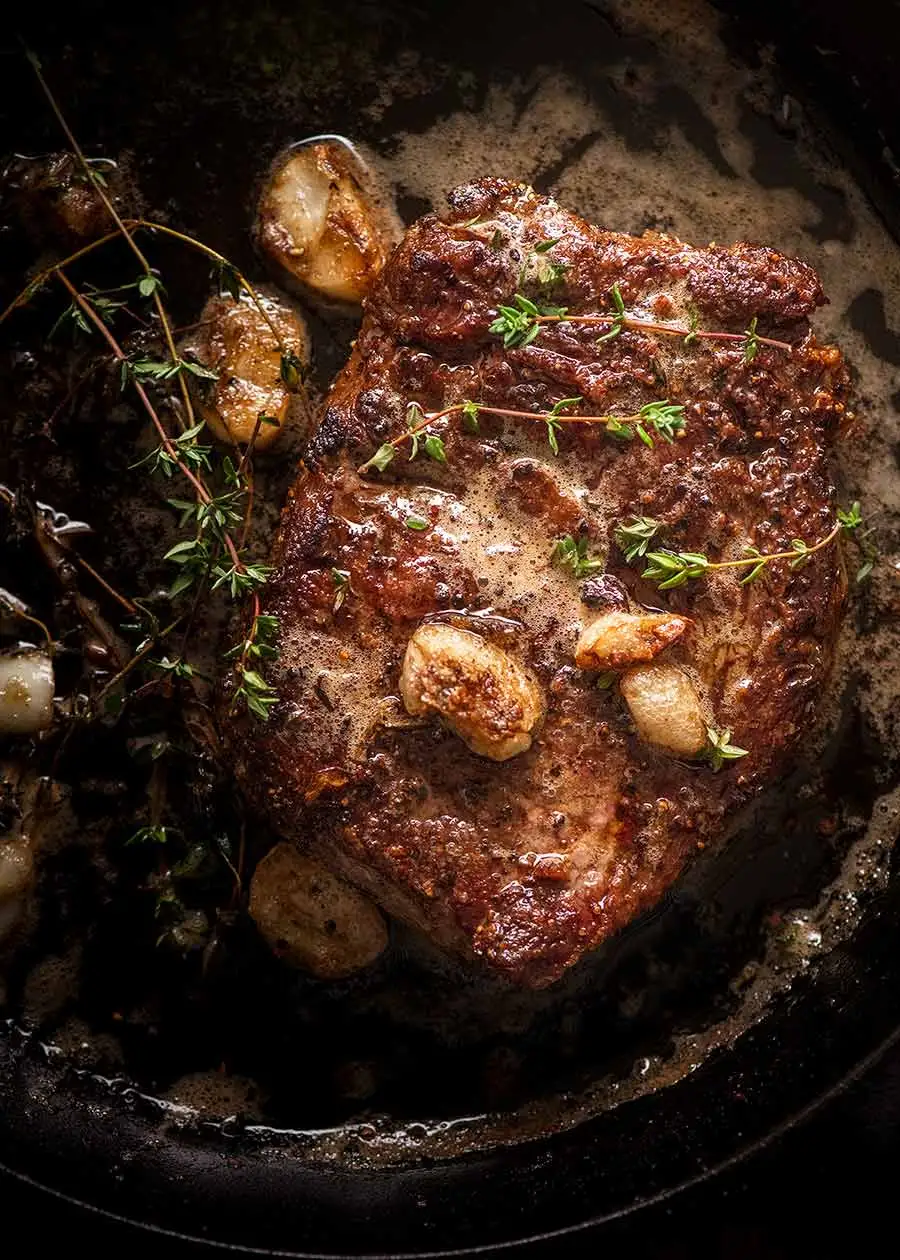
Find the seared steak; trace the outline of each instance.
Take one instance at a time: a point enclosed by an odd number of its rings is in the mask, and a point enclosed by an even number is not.
[[[729,814],[782,772],[799,735],[810,727],[825,680],[844,593],[840,551],[828,545],[798,569],[780,561],[746,586],[744,569],[716,571],[662,593],[625,559],[613,531],[622,519],[649,516],[663,525],[655,544],[726,560],[751,545],[768,554],[827,536],[836,506],[827,456],[845,406],[846,374],[838,349],[818,345],[806,321],[825,297],[811,268],[759,245],[695,248],[655,232],[637,238],[596,229],[522,185],[486,180],[454,191],[448,218],[427,215],[410,229],[374,287],[351,359],[338,378],[283,515],[264,610],[280,617],[280,659],[268,673],[282,698],[268,723],[234,719],[231,742],[239,777],[282,835],[300,843],[449,950],[476,957],[519,983],[541,987],[658,900],[697,850],[724,833]],[[638,679],[678,666],[672,704],[685,688],[700,704],[691,721],[724,730],[748,755],[715,771],[708,761],[679,759],[643,741],[615,681],[590,669],[627,610],[666,614],[638,621]],[[580,415],[632,415],[651,400],[683,405],[686,432],[675,442],[617,441],[601,423],[563,425],[553,454],[545,422],[479,414],[477,433],[457,411],[430,428],[446,446],[446,465],[405,443],[385,469],[358,470],[384,442],[403,433],[411,401],[430,413],[462,401],[538,414],[575,395]],[[507,348],[491,325],[517,292],[576,314],[611,312],[617,294],[633,318],[743,334],[748,326],[791,347],[674,337],[626,327],[602,341],[603,326],[565,321],[545,324],[530,343]],[[410,639],[425,622],[479,636],[469,665],[437,660],[416,704],[408,696],[430,638],[418,635],[415,660],[404,661]],[[490,742],[479,744],[470,727],[491,656],[482,647],[498,648],[524,700],[492,703]],[[605,560],[606,575],[586,578],[550,558],[558,539],[583,540],[581,557]],[[611,613],[601,635],[574,650],[593,619]]]

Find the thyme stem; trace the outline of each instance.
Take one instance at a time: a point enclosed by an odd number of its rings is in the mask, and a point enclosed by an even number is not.
[[[697,339],[713,340],[746,343],[747,338],[746,334],[721,331],[694,330],[680,326],[641,320],[630,316],[618,317],[611,315],[575,315],[566,314],[538,315],[533,318],[535,324],[564,323],[596,324],[609,327],[617,323],[622,327],[639,331],[652,332],[684,338],[690,336]],[[759,335],[755,339],[760,344],[790,352],[794,349],[790,343],[780,340]]]
[[[555,427],[564,424],[581,424],[604,425],[616,436],[634,437],[634,433],[626,433],[627,428],[632,425],[640,426],[649,419],[647,410],[627,415],[604,414],[600,415],[572,414],[558,409],[562,404],[548,412],[533,412],[464,401],[450,405],[436,412],[423,413],[421,420],[385,442],[382,449],[388,460],[392,451],[384,448],[398,448],[408,441],[412,441],[433,424],[454,414],[468,414],[474,408],[477,412],[501,417],[534,421]],[[667,408],[679,416],[671,423],[676,426],[672,430],[677,437],[684,433],[684,426],[680,407],[670,407],[668,403],[648,404],[648,408],[659,407]],[[364,472],[373,464],[371,460],[357,468],[357,472]],[[643,435],[644,443],[652,447],[653,442]],[[563,403],[577,403],[581,399],[570,399]]]
[[[170,322],[161,298],[156,277],[145,254],[137,243],[100,182],[95,178],[91,166],[66,120],[44,76],[37,58],[29,51],[28,57],[41,88],[66,138],[83,170],[89,184],[96,192],[120,233],[134,254],[145,276],[153,282],[152,298],[163,332],[171,362],[176,365],[179,360]],[[179,373],[179,385],[187,419],[186,429],[194,425],[193,409],[187,382],[183,374]]]
[[[786,559],[796,560],[798,556],[797,550],[792,550],[766,554],[762,556],[750,556],[727,561],[710,562],[705,566],[709,570],[714,570],[738,567],[747,567],[758,564],[762,559],[766,564],[776,561]],[[811,555],[826,547],[838,537],[844,527],[839,521],[827,535],[818,542],[810,546],[802,553],[804,557]]]

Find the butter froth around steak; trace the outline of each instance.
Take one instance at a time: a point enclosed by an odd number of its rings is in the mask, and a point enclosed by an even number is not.
[[[295,840],[449,951],[474,957],[520,984],[543,987],[661,898],[696,850],[724,834],[735,810],[783,772],[799,737],[810,728],[826,680],[844,594],[840,549],[824,547],[802,568],[774,564],[750,586],[731,568],[662,593],[626,564],[612,533],[617,522],[640,514],[657,519],[665,546],[727,560],[752,545],[767,553],[825,537],[836,519],[828,452],[844,412],[848,378],[838,349],[818,345],[807,321],[824,296],[811,268],[756,244],[697,248],[655,232],[636,237],[600,230],[522,185],[489,179],[453,191],[448,216],[427,215],[410,228],[373,289],[350,360],[337,379],[283,514],[263,610],[280,618],[279,658],[267,672],[281,699],[267,724],[230,717],[231,754],[244,789],[283,836]],[[689,618],[689,628],[662,656],[691,677],[709,723],[750,754],[722,768],[669,758],[640,741],[618,689],[575,667],[573,652],[595,596],[550,557],[557,539],[586,538],[587,554],[604,560],[616,601]],[[541,688],[545,712],[527,750],[500,763],[480,756],[433,716],[410,718],[400,699],[399,682],[406,644],[424,621],[473,631],[508,654]],[[674,443],[615,442],[600,425],[565,424],[554,456],[544,422],[480,415],[476,434],[454,413],[434,425],[446,448],[446,465],[402,445],[386,470],[358,471],[380,444],[404,431],[409,402],[431,413],[464,400],[538,414],[576,395],[579,415],[629,414],[663,397],[684,407],[685,435]],[[627,328],[605,341],[598,326],[560,320],[524,347],[507,349],[489,326],[518,291],[576,314],[609,312],[613,284],[634,318],[742,334],[755,316],[759,334],[790,342],[790,351],[762,344],[749,363],[742,342],[694,341]],[[337,600],[334,570],[350,574],[344,599]]]

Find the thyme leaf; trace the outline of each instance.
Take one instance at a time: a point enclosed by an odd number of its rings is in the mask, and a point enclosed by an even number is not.
[[[707,743],[702,754],[711,766],[714,772],[718,772],[727,761],[736,760],[748,755],[748,751],[730,743],[732,732],[728,730],[718,731],[711,727],[706,727]]]
[[[570,569],[573,575],[579,579],[587,576],[604,568],[603,560],[587,556],[588,540],[585,536],[577,540],[571,535],[565,535],[557,540],[551,552],[551,561],[561,567]]]
[[[374,468],[379,471],[384,471],[393,460],[396,453],[396,449],[394,445],[389,442],[382,444],[371,458],[367,462],[360,466],[359,471],[364,472]]]
[[[614,313],[609,330],[597,338],[597,345],[613,340],[618,337],[625,328],[626,310],[623,298],[617,282],[612,285],[610,292]]]
[[[341,608],[345,602],[350,589],[350,575],[349,571],[333,568],[330,570],[335,593],[332,611],[336,614]]]
[[[661,522],[649,517],[639,516],[628,522],[622,521],[614,527],[614,537],[617,544],[622,551],[627,563],[632,564],[635,560],[645,556],[650,543],[662,527]]]

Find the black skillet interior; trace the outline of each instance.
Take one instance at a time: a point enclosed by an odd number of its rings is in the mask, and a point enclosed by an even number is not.
[[[207,1126],[176,1134],[121,1081],[106,1093],[92,1077],[67,1072],[30,1040],[0,1037],[0,1161],[38,1181],[130,1218],[201,1237],[301,1253],[422,1252],[491,1244],[556,1230],[633,1208],[710,1171],[765,1138],[830,1088],[900,1023],[899,889],[895,880],[853,938],[822,960],[734,1050],[717,1052],[677,1085],[604,1113],[563,1134],[443,1162],[424,1154],[415,1164],[387,1170],[309,1164],[296,1157],[291,1139]],[[358,109],[372,85],[356,81],[355,45],[415,48],[467,68],[477,94],[540,58],[595,75],[612,120],[642,145],[658,143],[652,128],[627,118],[602,74],[622,54],[623,40],[593,5],[566,5],[422,5],[353,3],[265,7],[252,21],[260,43],[246,57],[236,43],[250,28],[226,5],[192,7],[169,22],[144,12],[112,18],[106,5],[82,6],[76,17],[27,30],[80,132],[102,151],[136,150],[147,201],[162,206],[177,188],[175,214],[202,225],[208,238],[250,270],[255,266],[246,231],[251,192],[264,162],[284,141],[323,130],[359,135]],[[726,27],[735,47],[752,58],[755,38],[777,43],[793,91],[809,101],[884,214],[895,223],[890,142],[879,129],[891,80],[880,51],[889,43],[882,22],[848,21],[837,6],[815,7],[761,4]],[[412,1037],[396,1055],[412,1085],[381,1101],[412,1122],[422,1113],[448,1120],[487,1105],[464,1048],[420,1044]],[[40,151],[56,143],[16,50],[8,50],[3,108],[11,148]],[[267,62],[287,11],[297,39],[321,46],[322,58],[306,94],[280,115]],[[316,1076],[338,1052],[344,1029],[331,1023],[298,1070],[314,1084],[281,1112],[282,1125],[341,1122],[334,1101],[310,1111]],[[459,84],[447,79],[394,106],[390,128],[409,128],[457,107]],[[864,745],[849,759],[859,734],[850,718],[837,746],[827,791],[867,793]],[[208,1010],[178,1014],[171,1036],[172,1067],[144,1066],[146,1080],[193,1066]],[[692,902],[675,900],[660,931],[695,932]],[[319,370],[327,378],[344,354],[346,339],[320,339]],[[676,1017],[690,1024],[706,1000],[690,986]],[[876,322],[871,335],[887,358],[896,353],[896,338]],[[582,1045],[581,1070],[614,1057],[614,1044],[593,1053]],[[258,1025],[238,1034],[228,1025],[230,1036],[252,1046],[270,1030]],[[601,1009],[586,1038],[617,1035]],[[853,83],[853,58],[869,70],[866,93]],[[653,51],[629,46],[629,53],[652,60]],[[408,218],[422,207],[400,204]],[[691,946],[703,953],[702,932]]]

